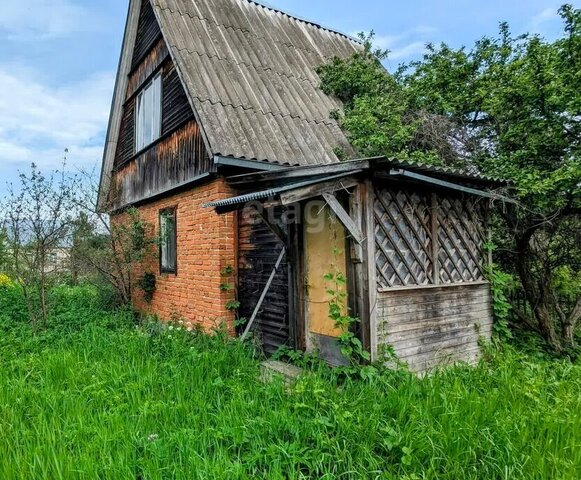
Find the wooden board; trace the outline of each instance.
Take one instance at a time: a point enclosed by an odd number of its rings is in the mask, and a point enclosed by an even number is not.
[[[480,338],[487,339],[491,338],[493,322],[489,284],[485,283],[441,286],[437,288],[422,288],[377,292],[377,336],[380,352],[382,346],[391,346],[400,359],[408,364],[412,371],[421,372],[445,363],[460,361],[473,362],[477,357]]]
[[[253,209],[244,209],[239,215],[238,243],[239,249],[238,295],[241,305],[239,312],[240,316],[250,319],[282,249],[284,245]],[[265,353],[272,354],[280,347],[284,345],[294,347],[291,331],[289,309],[289,272],[288,259],[285,258],[275,276],[256,318],[254,330],[261,342]]]
[[[329,317],[329,302],[331,297],[327,292],[328,288],[335,289],[334,283],[324,280],[325,275],[335,271],[340,272],[346,277],[347,273],[345,248],[347,235],[344,227],[327,205],[320,210],[313,224],[304,226],[307,294],[308,328],[308,333],[323,335],[330,337],[338,337],[342,332],[334,326],[333,322]],[[346,293],[346,286],[342,286],[340,290]]]

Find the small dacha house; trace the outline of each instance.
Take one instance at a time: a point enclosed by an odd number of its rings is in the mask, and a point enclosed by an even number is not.
[[[484,248],[487,235],[486,219],[496,180],[452,170],[399,162],[388,158],[359,159],[330,113],[342,104],[320,91],[316,68],[336,57],[345,58],[364,48],[355,39],[251,0],[131,0],[108,130],[99,198],[100,207],[110,213],[113,221],[123,221],[123,211],[134,206],[144,220],[154,225],[161,239],[159,264],[142,266],[156,275],[156,288],[148,309],[163,319],[180,318],[208,329],[225,323],[234,336],[254,333],[268,355],[282,346],[319,353],[332,364],[344,363],[337,339],[342,332],[329,317],[330,289],[346,313],[361,320],[351,327],[373,360],[392,350],[416,372],[450,361],[472,361],[479,357],[479,339],[491,336],[492,322],[490,289],[482,274],[489,259]],[[339,148],[355,160],[341,162],[335,153]],[[145,309],[144,300],[136,294],[135,305]]]

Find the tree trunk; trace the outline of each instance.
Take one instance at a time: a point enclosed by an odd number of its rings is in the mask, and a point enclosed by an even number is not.
[[[532,309],[533,319],[538,326],[538,330],[547,342],[555,351],[560,352],[562,349],[562,344],[555,327],[556,323],[553,314],[554,306],[551,301],[553,297],[551,289],[551,283],[550,272],[536,264],[536,254],[532,249],[529,240],[525,241],[521,239],[518,251],[516,260],[519,277],[524,291],[525,297]]]
[[[573,348],[576,347],[575,332],[576,328],[578,324],[581,319],[581,297],[577,301],[575,306],[569,315],[564,318],[561,325],[563,338],[566,345]]]

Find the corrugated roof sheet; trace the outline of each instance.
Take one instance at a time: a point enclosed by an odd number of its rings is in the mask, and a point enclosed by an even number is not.
[[[293,165],[327,164],[339,161],[333,150],[338,146],[353,154],[348,141],[335,120],[330,119],[330,112],[342,106],[337,100],[326,95],[320,90],[316,68],[335,57],[347,57],[362,47],[346,36],[249,0],[152,0],[163,33],[204,129],[213,154]]]

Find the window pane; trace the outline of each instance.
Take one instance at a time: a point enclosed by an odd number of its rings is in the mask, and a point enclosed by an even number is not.
[[[136,124],[135,122],[136,130],[135,134],[136,140],[136,148],[138,151],[148,146],[161,136],[161,75],[157,75],[152,81],[139,95],[137,99]]]
[[[153,124],[152,135],[152,141],[156,140],[160,137],[161,133],[161,76],[157,76],[154,80],[152,87],[152,120]]]
[[[175,211],[167,211],[160,214],[160,260],[162,271],[169,272],[175,272],[177,265],[176,225],[175,222]]]

